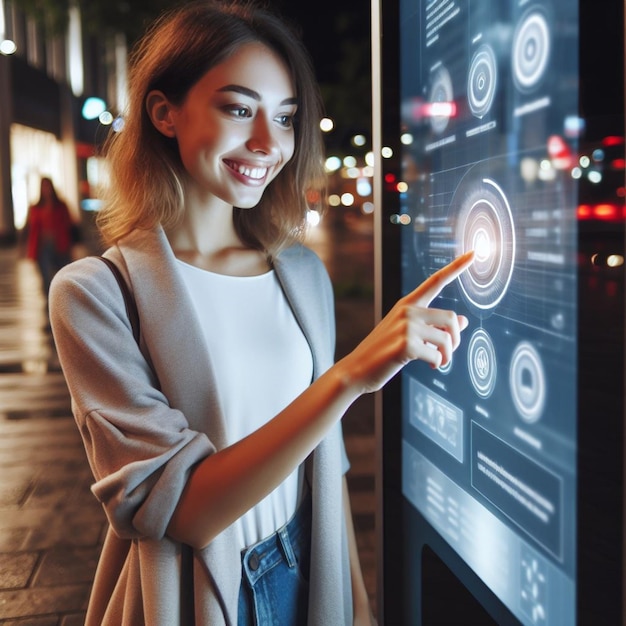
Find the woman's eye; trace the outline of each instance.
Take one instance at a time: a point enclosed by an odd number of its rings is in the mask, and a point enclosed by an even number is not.
[[[281,125],[287,128],[289,128],[293,127],[294,117],[294,116],[289,114],[285,114],[283,115],[279,115],[276,119],[277,122]]]
[[[249,109],[246,107],[237,105],[226,107],[226,109],[229,113],[235,117],[239,118],[243,118],[250,117],[251,114]]]

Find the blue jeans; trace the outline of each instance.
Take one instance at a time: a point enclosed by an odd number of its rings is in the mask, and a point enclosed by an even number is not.
[[[295,514],[287,524],[266,539],[242,551],[242,580],[239,597],[238,626],[299,626],[307,623],[310,552],[311,538],[311,499],[309,493],[303,500]]]

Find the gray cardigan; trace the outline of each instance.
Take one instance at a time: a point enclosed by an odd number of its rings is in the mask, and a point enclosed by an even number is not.
[[[102,504],[110,524],[95,579],[86,624],[137,626],[235,625],[241,571],[240,558],[232,527],[226,529],[201,551],[171,540],[165,533],[191,468],[200,460],[224,446],[224,418],[213,379],[210,355],[202,348],[201,332],[184,286],[176,272],[175,259],[164,232],[159,228],[152,231],[135,231],[106,253],[121,269],[134,294],[140,317],[141,337],[140,350],[132,336],[121,293],[110,270],[100,260],[90,257],[74,262],[55,276],[50,295],[51,322],[59,356],[72,398],[73,410],[95,479],[92,491]],[[345,454],[339,423],[306,461],[313,497],[313,515],[309,626],[352,625],[352,603],[348,554],[342,503],[342,475],[345,470]],[[299,245],[280,253],[274,267],[288,300],[313,352],[315,378],[332,365],[334,354],[334,311],[331,285],[323,265],[314,253]]]

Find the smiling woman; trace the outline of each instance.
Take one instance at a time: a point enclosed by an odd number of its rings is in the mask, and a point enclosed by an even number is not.
[[[458,259],[406,296],[353,352],[334,364],[335,339],[333,289],[321,260],[297,240],[307,221],[307,197],[323,180],[319,97],[306,51],[280,19],[250,4],[204,2],[185,6],[159,20],[140,43],[131,61],[129,106],[124,131],[112,135],[107,151],[112,182],[100,225],[110,246],[105,255],[123,274],[120,284],[106,265],[91,257],[77,261],[58,273],[51,288],[51,322],[60,359],[95,480],[91,490],[104,508],[110,523],[88,609],[86,626],[267,625],[349,626],[375,624],[359,563],[345,478],[348,467],[340,419],[359,395],[379,389],[408,361],[420,358],[435,367],[448,363],[468,321],[452,312],[427,308],[432,299],[472,263],[472,253]],[[140,334],[136,340],[122,291],[125,280],[136,306]]]

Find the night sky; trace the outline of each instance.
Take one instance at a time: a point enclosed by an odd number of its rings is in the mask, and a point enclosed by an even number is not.
[[[371,10],[369,0],[317,0],[306,2],[299,2],[295,0],[270,0],[270,5],[299,28],[305,45],[311,54],[317,77],[321,85],[327,114],[335,120],[336,126],[333,132],[325,136],[327,146],[340,153],[353,150],[349,139],[356,133],[370,134],[371,122],[371,69],[370,22]],[[370,149],[370,143],[363,149]]]
[[[370,0],[316,0],[305,2],[294,0],[272,0],[271,4],[283,15],[294,22],[301,29],[304,42],[314,60],[315,68],[320,82],[332,82],[338,79],[336,67],[344,53],[343,48],[353,43],[361,45],[365,42],[369,45],[370,31]]]

